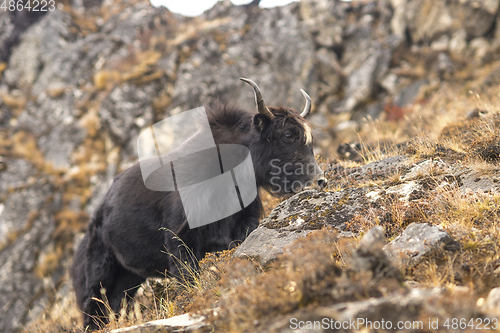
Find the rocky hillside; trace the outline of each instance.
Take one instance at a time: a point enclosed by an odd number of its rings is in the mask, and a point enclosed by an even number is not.
[[[59,1],[54,11],[44,13],[0,11],[0,332],[45,332],[82,330],[67,273],[75,247],[85,230],[89,217],[116,175],[138,160],[135,144],[139,131],[171,114],[220,101],[253,109],[253,96],[238,78],[247,77],[259,83],[268,104],[302,108],[301,87],[310,94],[314,102],[311,117],[317,148],[331,181],[326,192],[303,192],[279,204],[235,253],[208,258],[195,286],[179,286],[171,281],[150,281],[143,286],[134,312],[111,324],[115,328],[190,312],[204,314],[197,327],[227,331],[285,331],[291,315],[303,318],[380,318],[387,312],[413,320],[436,320],[428,314],[438,310],[442,324],[446,317],[483,319],[498,310],[498,278],[498,162],[500,142],[498,135],[498,87],[500,83],[500,20],[498,0],[476,1],[417,0],[343,1],[307,0],[273,9],[234,5],[224,0],[198,18],[186,18],[152,6],[146,1]],[[279,203],[275,199],[267,200],[268,212]],[[423,306],[431,300],[434,308]]]

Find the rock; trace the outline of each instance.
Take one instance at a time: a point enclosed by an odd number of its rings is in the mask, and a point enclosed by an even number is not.
[[[325,314],[329,313],[332,315],[338,311],[338,315],[333,318],[340,321],[360,319],[373,321],[379,320],[383,317],[385,321],[390,321],[394,323],[403,320],[410,320],[417,317],[425,302],[429,302],[429,299],[439,294],[438,290],[428,289],[412,289],[405,293],[397,293],[379,298],[372,298],[363,301],[340,303],[320,310]]]
[[[471,170],[466,170],[459,174],[459,178],[461,183],[460,188],[461,192],[465,193],[468,192],[472,192],[474,193],[479,191],[486,192],[490,192],[499,191],[500,187],[499,178],[493,176],[485,175],[480,172],[475,171]]]
[[[401,179],[403,181],[408,181],[413,180],[427,176],[431,175],[434,176],[445,173],[451,173],[451,168],[447,164],[439,160],[424,160],[423,162],[419,163],[411,168]]]
[[[394,11],[393,16],[391,20],[391,28],[394,34],[395,34],[401,38],[406,38],[405,33],[406,28],[405,13],[405,6],[408,0],[391,0],[391,4]]]
[[[7,320],[0,320],[0,331],[5,332],[17,332],[22,328],[30,312],[36,308],[43,309],[46,305],[45,296],[50,292],[49,287],[45,287],[43,282],[36,274],[36,270],[38,263],[38,253],[52,242],[51,237],[55,228],[54,213],[57,208],[49,203],[31,222],[31,226],[17,238],[6,247],[0,250],[0,302],[2,306],[0,309],[0,317]],[[37,314],[33,313],[33,317],[40,315],[40,311]],[[50,192],[45,194],[47,197]]]
[[[299,4],[293,3],[287,6],[267,10],[258,15],[249,12],[241,6],[232,6],[220,10],[227,11],[230,17],[240,17],[236,20],[232,19],[221,20],[217,28],[225,36],[223,39],[217,38],[212,34],[204,34],[197,39],[195,47],[191,50],[189,56],[178,65],[177,78],[172,94],[172,108],[179,107],[181,111],[207,104],[215,98],[219,98],[223,101],[229,100],[236,105],[247,108],[255,109],[253,93],[239,81],[239,77],[247,77],[254,80],[259,86],[268,105],[286,105],[299,110],[303,107],[303,97],[300,93],[300,89],[305,89],[311,97],[318,94],[318,80],[319,72],[314,68],[318,64],[315,60],[315,50],[314,43],[309,36],[307,28],[294,13]],[[288,17],[277,25],[271,17]],[[277,71],[283,74],[278,76],[270,74]],[[215,7],[208,15],[214,15]],[[245,24],[250,28],[245,31]],[[243,93],[234,94],[235,90]]]
[[[280,203],[265,219],[261,221],[261,227],[290,231],[307,230],[314,230],[319,229],[325,226],[335,227],[341,230],[349,220],[353,217],[355,212],[361,212],[367,203],[364,194],[367,189],[361,188],[349,188],[344,190],[336,192],[320,192],[312,190],[307,190],[293,196],[289,199]]]
[[[398,281],[402,281],[402,277],[399,271],[392,264],[384,252],[383,247],[385,244],[385,232],[383,227],[379,226],[374,226],[362,238],[359,243],[354,256],[350,264],[350,268],[357,272],[366,271],[372,271],[375,279],[385,278],[389,277],[394,278]]]
[[[275,319],[271,327],[267,332],[290,333],[295,332],[310,332],[314,327],[315,322],[321,324],[322,331],[351,332],[356,332],[365,329],[375,328],[375,327],[394,330],[398,322],[415,321],[415,323],[423,325],[423,321],[418,322],[425,311],[426,304],[432,300],[438,300],[446,298],[445,297],[438,288],[434,289],[415,288],[404,292],[392,293],[383,297],[375,297],[364,300],[348,302],[342,302],[329,306],[324,306],[313,309],[300,310],[288,315],[283,316]],[[301,330],[293,324],[301,322],[303,329]]]
[[[358,245],[358,250],[357,248],[358,253],[362,253],[371,251],[372,249],[381,248],[385,243],[385,232],[382,226],[375,226],[370,229],[363,237],[360,241]]]
[[[499,314],[500,312],[500,287],[498,287],[490,290],[482,307],[486,312],[491,313]]]
[[[314,144],[314,152],[325,154],[331,146],[331,141],[332,137],[331,128],[329,121],[325,113],[317,112],[310,114],[307,118],[313,130]]]
[[[37,95],[48,86],[52,79],[61,75],[73,81],[80,76],[81,70],[85,69],[85,60],[81,53],[78,58],[73,58],[73,53],[66,54],[62,49],[69,41],[73,40],[77,37],[70,32],[71,19],[69,14],[58,10],[50,11],[37,22],[29,28],[29,30],[21,36],[19,44],[12,50],[12,54],[9,58],[8,66],[4,73],[4,81],[12,86],[16,86],[23,89],[29,89],[34,83],[36,87],[34,93]],[[81,69],[73,64],[74,68],[66,67],[77,60],[81,60]],[[64,62],[59,61],[60,58],[66,58]],[[35,84],[36,81],[42,84],[40,85]],[[51,73],[50,77],[46,74]]]
[[[303,230],[296,232],[281,232],[275,229],[261,228],[259,227],[247,237],[247,238],[237,249],[234,254],[235,257],[254,259],[256,259],[264,266],[270,263],[286,252],[289,252],[285,248],[290,246],[296,239],[304,237],[313,230]]]
[[[349,237],[354,235],[350,232],[345,232],[345,223],[349,221],[354,217],[355,213],[367,208],[368,201],[364,195],[365,189],[348,189],[338,192],[319,192],[312,190],[304,191],[279,204],[261,223],[259,227],[251,233],[235,252],[234,256],[256,258],[263,264],[268,263],[284,252],[284,248],[297,239],[305,236],[311,231],[327,226],[336,228],[341,232],[339,237]]]
[[[50,185],[44,184],[42,180],[25,189],[22,189],[15,192],[8,196],[6,200],[1,203],[2,209],[0,216],[1,221],[0,228],[0,245],[8,244],[12,237],[30,227],[30,223],[32,223],[33,216],[39,212],[47,198],[46,197],[50,191]]]
[[[483,84],[488,87],[500,85],[500,67],[498,67],[491,71],[491,73],[484,79]]]
[[[413,42],[427,42],[436,40],[443,35],[451,35],[464,27],[468,39],[482,36],[488,32],[492,27],[494,23],[499,5],[499,0],[494,0],[482,1],[468,0],[457,2],[449,3],[445,0],[440,0],[436,1],[430,0],[409,0],[405,7],[406,21],[409,32]]]
[[[76,147],[80,145],[85,137],[85,131],[76,120],[76,118],[73,114],[75,100],[71,94],[67,94],[62,98],[55,100],[49,97],[43,93],[35,102],[29,102],[26,107],[17,119],[17,123],[15,130],[21,130],[32,134],[37,138],[40,149],[44,156],[45,160],[51,162],[56,168],[69,168],[71,161],[71,155]]]
[[[377,92],[377,85],[388,70],[392,52],[400,43],[402,39],[399,35],[391,35],[389,27],[390,15],[390,9],[386,2],[372,2],[360,3],[352,7],[344,2],[312,1],[303,1],[301,5],[301,14],[315,42],[323,49],[331,49],[336,53],[340,66],[342,74],[346,76],[346,88],[343,92],[343,99],[339,106],[334,103],[326,107],[337,112],[347,112],[351,111],[371,97]],[[328,75],[329,79],[323,82],[331,82],[335,75]],[[340,72],[336,69],[335,73]]]
[[[416,98],[419,94],[420,88],[428,84],[430,82],[426,79],[421,79],[409,84],[409,85],[405,86],[397,91],[394,97],[394,104],[400,107],[405,107],[410,105],[414,103]]]
[[[438,52],[442,52],[448,50],[450,39],[447,35],[442,35],[441,37],[432,42],[430,46],[431,50]]]
[[[49,11],[31,11],[27,10],[17,11],[13,11],[13,12],[2,9],[0,13],[0,62],[7,61],[11,54],[12,48],[18,43],[20,38],[25,31],[47,13]]]
[[[472,51],[473,49],[475,60],[480,61],[483,59],[490,49],[490,44],[486,38],[482,37],[477,37],[470,41],[469,46]]]
[[[39,315],[46,304],[47,294],[50,293],[47,282],[52,281],[58,281],[59,277],[55,276],[53,280],[49,277],[45,282],[37,276],[37,270],[42,263],[41,253],[49,247],[53,246],[52,235],[56,229],[55,214],[61,206],[60,196],[50,182],[51,178],[39,172],[30,162],[20,159],[7,157],[2,160],[4,167],[0,172],[0,304],[0,318],[8,318],[8,320],[0,320],[0,332],[12,332],[19,331],[23,326],[30,313],[34,316]]]
[[[342,70],[337,57],[335,53],[332,52],[325,48],[320,48],[316,53],[316,60],[315,69],[318,73],[319,85],[319,92],[318,92],[320,96],[326,96],[334,94],[338,92],[341,87],[342,79]]]
[[[406,162],[408,161],[408,156],[404,155],[395,155],[382,159],[378,161],[372,162],[355,169],[349,172],[349,177],[357,180],[362,179],[375,179],[387,176],[387,175],[395,173],[404,172],[408,167]]]
[[[6,197],[9,191],[10,190],[19,188],[23,188],[27,187],[35,182],[37,178],[37,174],[36,170],[33,165],[29,162],[23,159],[11,158],[1,158],[2,166],[0,170],[0,197]]]
[[[480,118],[484,116],[489,112],[485,110],[481,110],[477,108],[476,108],[467,112],[466,117],[468,119]]]
[[[344,100],[344,107],[343,111],[351,111],[361,103],[372,97],[376,91],[378,82],[381,82],[387,73],[391,58],[392,51],[398,46],[402,40],[395,36],[389,36],[383,43],[375,42],[366,49],[360,48],[349,52],[354,52],[349,59],[349,63],[345,65],[346,69],[347,79],[346,96]],[[356,45],[356,38],[365,39],[364,34],[362,34],[353,38],[352,44]]]
[[[324,47],[336,49],[342,46],[343,42],[342,33],[346,23],[346,15],[345,11],[347,7],[344,3],[338,2],[311,0],[308,0],[300,2],[300,13],[306,24],[316,43]]]
[[[449,78],[452,73],[454,72],[455,68],[453,62],[447,53],[441,52],[440,52],[437,57],[436,70],[440,77],[441,78]]]
[[[467,46],[467,42],[466,37],[467,37],[467,33],[464,28],[459,30],[453,33],[449,43],[449,53],[455,57],[463,57]]]
[[[429,255],[442,248],[455,249],[458,247],[458,243],[452,239],[450,235],[437,227],[426,223],[411,223],[400,236],[385,246],[384,247],[384,251],[392,262],[400,266],[405,266],[410,264],[414,265],[418,263],[427,255]]]
[[[158,320],[147,322],[147,323],[124,328],[116,329],[109,332],[112,333],[156,333],[163,332],[167,333],[174,332],[210,332],[213,330],[206,321],[206,317],[199,315],[194,315],[188,313],[165,319]]]
[[[388,93],[393,94],[396,92],[399,87],[398,80],[399,79],[397,75],[393,73],[388,73],[380,82],[381,87],[388,92]]]
[[[362,162],[363,160],[363,154],[362,156],[363,149],[360,143],[358,142],[354,142],[352,143],[345,143],[340,145],[337,149],[337,153],[338,153],[340,158],[344,160],[351,160],[357,162]]]
[[[134,148],[130,153],[136,156],[136,141],[140,131],[144,127],[153,123],[153,109],[151,105],[155,96],[155,93],[160,90],[154,84],[140,87],[130,84],[126,84],[115,88],[102,103],[99,111],[99,115],[102,120],[103,126],[107,128],[118,146],[125,146],[131,141]]]

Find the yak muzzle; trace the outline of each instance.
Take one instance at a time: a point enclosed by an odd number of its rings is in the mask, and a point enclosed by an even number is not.
[[[320,191],[324,189],[326,186],[328,182],[326,178],[324,177],[324,173],[320,173],[312,182],[312,184],[304,188],[304,190],[306,190],[315,189]]]

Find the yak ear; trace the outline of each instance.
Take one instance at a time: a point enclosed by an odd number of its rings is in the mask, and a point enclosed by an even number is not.
[[[255,114],[253,118],[253,123],[254,125],[261,133],[265,131],[265,130],[269,125],[270,124],[270,120],[267,116],[260,114]]]

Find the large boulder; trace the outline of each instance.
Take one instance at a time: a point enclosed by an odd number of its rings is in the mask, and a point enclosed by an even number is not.
[[[234,256],[239,257],[254,258],[264,265],[274,260],[280,255],[284,253],[286,247],[293,243],[296,239],[306,236],[310,231],[328,227],[336,228],[341,233],[341,237],[348,237],[354,235],[350,232],[345,231],[346,223],[353,219],[357,214],[361,214],[369,208],[369,202],[365,194],[367,189],[359,188],[352,188],[337,192],[320,192],[312,190],[304,191],[279,204],[261,223],[237,249]]]
[[[384,251],[393,262],[402,266],[419,263],[426,256],[443,249],[459,249],[458,243],[446,232],[435,226],[425,223],[412,223],[405,229],[403,233],[384,247]]]
[[[404,10],[406,14],[406,24],[413,42],[419,43],[424,42],[431,42],[444,35],[450,36],[461,29],[464,28],[469,39],[482,36],[492,29],[496,18],[500,2],[496,0],[474,1],[476,0],[455,1],[437,0],[408,0],[406,4],[401,3],[400,6],[405,6]]]

